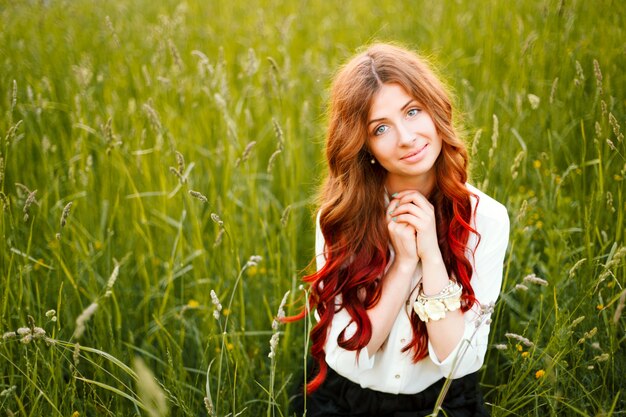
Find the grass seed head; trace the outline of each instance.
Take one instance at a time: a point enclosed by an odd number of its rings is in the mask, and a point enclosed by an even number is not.
[[[142,107],[148,118],[150,123],[156,131],[161,132],[162,126],[159,115],[152,105],[152,101],[151,98],[148,102],[144,103]]]
[[[280,221],[283,228],[285,228],[287,225],[289,218],[289,217],[291,210],[291,204],[284,209],[284,210],[281,216],[281,220]]]
[[[95,302],[93,302],[77,317],[76,322],[76,328],[73,337],[77,339],[81,337],[86,329],[85,326],[86,324],[91,318],[98,308],[98,304]]]
[[[282,150],[284,145],[284,134],[282,129],[278,121],[273,117],[272,120],[276,137],[278,144],[278,145],[277,149]]]
[[[181,175],[184,173],[185,167],[185,163],[184,156],[178,151],[176,151],[175,154],[178,167],[178,170]]]
[[[542,286],[547,286],[549,285],[548,281],[538,277],[533,273],[528,275],[523,278],[523,282],[531,283],[536,284]]]
[[[246,75],[249,77],[255,74],[257,71],[260,65],[253,48],[249,48],[248,51],[248,57],[246,69]]]
[[[258,265],[258,263],[262,261],[262,257],[257,255],[252,255],[249,259],[246,264],[246,267],[251,268],[249,267],[254,267]]]
[[[62,213],[60,224],[61,228],[65,227],[67,219],[70,213],[70,210],[72,206],[73,202],[68,202],[65,206]]]
[[[205,203],[208,203],[208,198],[199,192],[194,190],[190,190],[188,191],[191,196]]]
[[[594,75],[595,75],[598,94],[601,95],[603,94],[602,83],[603,78],[602,75],[598,61],[595,58],[593,61],[594,71]]]
[[[507,332],[506,334],[505,332],[505,337],[514,339],[520,342],[526,346],[529,347],[533,347],[536,345],[528,339],[518,334]]]
[[[111,33],[112,38],[114,42],[115,46],[119,48],[121,45],[119,38],[115,29],[109,16],[107,16],[109,15],[105,16],[105,24],[107,28]]]
[[[0,398],[3,397],[7,397],[11,395],[12,393],[16,391],[17,387],[17,386],[14,385],[10,387],[6,389],[5,389],[1,392],[0,393]]]
[[[222,306],[219,299],[216,294],[214,290],[210,291],[211,300],[215,308],[213,315],[216,320],[219,320],[220,316],[220,312],[221,312],[223,307]]]
[[[18,333],[10,331],[12,332],[5,332],[2,337],[3,342],[4,341],[16,338]]]
[[[559,79],[559,77],[556,77],[553,81],[550,94],[549,101],[550,104],[553,104],[557,88]]]
[[[533,94],[528,94],[527,97],[530,104],[532,110],[533,109],[534,110],[538,108],[540,104],[540,97],[537,96]]]
[[[29,212],[30,206],[34,203],[36,203],[36,196],[37,190],[33,190],[35,191],[30,192],[27,197],[23,207],[24,219],[25,222],[28,221],[29,216]]]
[[[573,328],[583,321],[585,318],[585,316],[581,316],[572,321],[571,325],[570,323],[570,328]]]
[[[223,228],[224,224],[225,223],[221,220],[220,216],[215,213],[211,213],[211,217],[212,221],[216,223],[220,228]]]
[[[119,271],[120,267],[119,263],[115,260],[115,265],[111,274],[107,282],[105,293],[105,297],[107,297],[111,295],[111,291],[119,275]]]
[[[137,357],[133,360],[133,368],[137,374],[137,378],[136,382],[137,386],[138,396],[140,400],[146,408],[148,416],[153,417],[166,417],[169,413],[167,402],[167,397],[150,369],[145,364],[141,358]]]
[[[267,171],[268,175],[272,170],[275,163],[276,158],[282,153],[282,150],[278,149],[271,155],[269,160],[268,163]]]
[[[12,91],[11,108],[11,112],[12,114],[16,106],[17,100],[17,83],[15,79],[14,78],[12,85]]]
[[[575,273],[579,268],[587,259],[588,258],[583,258],[579,260],[571,267],[568,273],[569,278],[573,278]]]
[[[176,46],[174,42],[170,39],[168,39],[168,44],[169,50],[176,67],[179,71],[184,69],[184,65],[177,47]]]
[[[0,191],[0,201],[1,201],[3,206],[3,210],[8,210],[9,206],[9,202],[8,197],[3,193],[5,192]]]
[[[581,65],[579,61],[577,59],[575,62],[576,71],[576,75],[574,81],[574,82],[576,86],[580,86],[584,83],[585,79],[584,73]]]

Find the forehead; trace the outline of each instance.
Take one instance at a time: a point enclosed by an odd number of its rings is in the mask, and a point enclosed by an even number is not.
[[[401,85],[394,83],[386,83],[378,90],[372,98],[369,113],[369,119],[385,118],[391,114],[400,110],[408,103],[415,100]]]

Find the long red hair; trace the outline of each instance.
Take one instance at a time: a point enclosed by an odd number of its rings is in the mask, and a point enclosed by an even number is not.
[[[449,275],[454,275],[463,288],[462,308],[465,312],[476,302],[471,285],[472,267],[467,257],[467,243],[470,232],[477,233],[470,225],[471,212],[470,193],[465,184],[467,179],[468,155],[464,144],[458,137],[452,124],[452,104],[445,87],[425,61],[411,51],[389,44],[374,44],[350,60],[337,74],[332,85],[328,117],[329,121],[326,142],[326,155],[329,171],[318,197],[320,225],[326,244],[324,254],[326,262],[320,270],[302,279],[310,285],[310,307],[316,309],[320,319],[311,331],[311,354],[318,364],[319,372],[307,385],[307,392],[312,392],[319,387],[325,378],[327,370],[324,351],[328,330],[337,309],[346,309],[358,329],[349,339],[341,331],[337,343],[344,349],[360,351],[370,341],[372,326],[366,311],[376,305],[380,298],[383,272],[389,260],[389,237],[385,220],[384,188],[386,171],[380,164],[371,164],[367,144],[368,133],[366,129],[368,115],[373,97],[384,83],[397,83],[422,104],[433,120],[442,141],[442,150],[435,163],[436,185],[429,199],[436,209],[437,231],[440,249]],[[428,355],[427,342],[428,338],[425,325],[413,311],[410,317],[414,337],[403,351],[411,350],[416,363]],[[337,296],[341,296],[342,304],[336,308]],[[305,311],[291,320],[304,317]]]

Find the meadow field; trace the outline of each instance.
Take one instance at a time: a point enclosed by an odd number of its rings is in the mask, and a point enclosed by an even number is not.
[[[315,192],[324,176],[325,114],[329,83],[336,68],[361,46],[376,40],[399,42],[428,56],[455,93],[458,127],[472,154],[471,182],[507,206],[512,224],[502,293],[494,312],[488,354],[480,374],[483,392],[493,416],[626,416],[626,240],[626,2],[605,0],[443,1],[282,1],[276,0],[186,1],[0,0],[0,335],[0,414],[8,416],[287,416],[292,387],[302,382],[311,318],[286,325],[273,321],[278,314],[296,314],[304,307],[307,290],[300,281],[313,268]]]

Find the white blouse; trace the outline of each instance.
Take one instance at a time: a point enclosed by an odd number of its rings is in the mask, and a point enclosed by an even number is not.
[[[329,328],[324,350],[327,364],[338,373],[365,388],[396,394],[411,394],[420,392],[443,377],[449,377],[458,352],[464,352],[452,377],[458,378],[476,371],[482,366],[488,344],[489,324],[483,324],[476,329],[480,308],[496,301],[501,288],[504,258],[509,236],[509,220],[506,208],[500,203],[469,184],[465,184],[469,190],[480,198],[477,208],[475,197],[471,197],[472,213],[472,226],[479,232],[481,239],[473,257],[471,253],[477,242],[476,234],[470,233],[468,243],[467,256],[473,267],[471,283],[477,302],[465,314],[465,332],[460,342],[445,360],[439,361],[429,341],[428,348],[429,356],[413,364],[412,359],[413,350],[402,353],[403,347],[410,342],[413,336],[409,318],[412,303],[401,309],[383,347],[370,358],[366,346],[357,355],[356,351],[347,350],[338,346],[337,339],[342,330],[346,328],[345,339],[351,337],[356,332],[356,326],[345,309],[336,312]],[[325,264],[324,239],[319,223],[318,212],[316,232],[316,261],[318,271]],[[412,278],[412,288],[421,280],[421,262]],[[390,244],[391,257],[387,269],[394,260],[394,251]],[[487,318],[483,315],[481,322]]]

